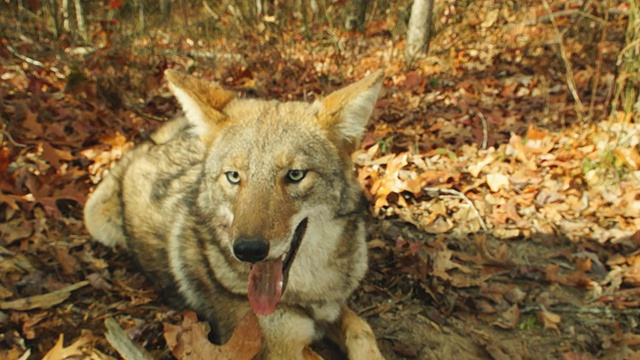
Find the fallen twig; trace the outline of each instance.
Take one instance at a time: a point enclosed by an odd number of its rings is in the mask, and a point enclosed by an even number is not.
[[[8,51],[18,58],[32,65],[40,67],[44,69],[53,72],[59,79],[63,79],[67,76],[61,72],[57,67],[48,67],[43,63],[37,60],[30,58],[19,53],[11,46],[7,45],[6,47]]]
[[[433,187],[424,187],[423,190],[433,192],[439,192],[457,196],[462,199],[470,206],[480,225],[483,230],[487,231],[488,229],[481,215],[471,200],[465,195],[457,190],[441,188]]]
[[[105,337],[109,343],[124,359],[131,360],[154,360],[153,356],[146,351],[142,346],[133,342],[119,325],[113,318],[107,318],[105,321],[105,325],[107,330]]]
[[[570,307],[554,307],[547,309],[540,306],[532,306],[530,307],[526,307],[520,310],[522,314],[523,313],[528,313],[546,310],[556,313],[586,314],[603,315],[613,316],[616,315],[627,315],[640,316],[640,309],[622,309],[600,308],[595,308],[591,307],[587,308],[581,307],[582,308]]]
[[[72,292],[89,284],[89,281],[85,280],[46,294],[32,296],[10,301],[4,301],[0,302],[0,310],[17,310],[21,311],[30,310],[38,308],[46,309],[59,304],[68,299]]]
[[[623,58],[623,57],[626,53],[628,51],[635,48],[639,43],[640,45],[640,38],[639,38],[637,39],[636,39],[624,46],[624,48],[619,52],[617,57],[616,66],[620,66],[622,64]]]
[[[133,109],[134,112],[138,115],[142,117],[145,117],[149,119],[164,123],[170,120],[170,118],[159,116],[154,115],[144,111],[140,109]]]
[[[0,137],[0,141],[1,143],[4,137],[5,137],[14,145],[18,147],[26,147],[27,145],[16,142],[11,134],[6,130],[6,126],[3,122],[3,125],[1,130],[2,136]]]
[[[544,22],[550,22],[558,18],[577,15],[591,20],[597,22],[602,23],[606,22],[603,19],[586,12],[579,9],[568,9],[554,12],[550,14],[540,16],[534,19],[518,24],[522,26],[532,26]],[[615,15],[628,16],[629,12],[625,10],[611,8],[606,11],[608,15]]]
[[[482,113],[483,112],[478,112],[478,116],[481,120],[482,128],[483,132],[483,136],[482,149],[485,151],[488,145],[488,128],[486,119]]]

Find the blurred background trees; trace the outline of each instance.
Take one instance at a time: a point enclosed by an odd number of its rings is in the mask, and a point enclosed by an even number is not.
[[[256,32],[291,30],[303,34],[309,39],[331,33],[333,29],[364,33],[367,20],[388,18],[401,19],[393,31],[400,36],[405,36],[412,1],[368,0],[300,0],[292,1],[270,0],[106,0],[102,1],[68,0],[5,0],[3,5],[17,21],[14,25],[5,22],[5,26],[18,26],[21,30],[47,37],[62,38],[74,45],[87,45],[106,35],[133,36],[149,31],[178,31],[188,36],[204,33],[209,36],[241,37]],[[428,21],[423,15],[420,20]]]
[[[609,25],[611,17],[626,17],[628,25],[622,49],[616,59],[618,71],[615,91],[609,97],[612,111],[621,107],[628,111],[640,108],[639,88],[640,29],[639,0],[617,1],[610,0],[592,1],[550,1],[549,13],[528,11],[541,4],[535,1],[494,3],[495,11],[473,12],[480,7],[487,7],[478,1],[430,0],[297,0],[293,1],[273,0],[107,0],[98,1],[76,0],[4,0],[1,4],[3,19],[0,28],[6,34],[21,34],[30,41],[55,40],[58,44],[76,51],[90,52],[107,47],[114,40],[121,46],[133,43],[132,39],[142,36],[155,37],[165,34],[214,42],[218,39],[237,40],[239,44],[253,42],[275,46],[285,38],[285,34],[299,34],[306,40],[334,46],[339,52],[346,38],[386,37],[391,41],[390,46],[402,46],[407,68],[414,66],[414,60],[430,56],[437,57],[450,50],[440,47],[433,53],[429,54],[429,39],[442,32],[451,50],[458,51],[464,48],[457,45],[464,42],[463,36],[472,37],[501,22],[509,22],[509,14],[520,12],[531,16],[530,22],[555,24],[556,19],[570,20],[564,29],[554,28],[557,34],[555,43],[550,43],[541,36],[540,44],[536,44],[535,33],[530,36],[532,47],[524,46],[522,52],[530,51],[533,46],[550,46],[563,64],[567,83],[571,86],[574,65],[593,67],[597,73],[611,50],[602,45],[613,35]],[[579,118],[591,117],[597,88],[604,86],[597,74],[592,81],[592,91],[581,95],[574,91],[573,97],[579,108]],[[578,58],[585,57],[589,59],[586,63],[563,57],[572,45],[563,43],[563,36],[575,38],[583,48],[568,55]],[[469,29],[464,33],[453,31],[453,27]],[[495,44],[497,49],[504,44]]]

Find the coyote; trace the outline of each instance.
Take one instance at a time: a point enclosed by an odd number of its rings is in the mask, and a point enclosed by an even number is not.
[[[353,174],[351,154],[358,146],[376,102],[384,76],[380,70],[313,103],[238,98],[236,94],[217,85],[174,70],[167,70],[164,74],[185,115],[168,122],[121,159],[90,196],[84,210],[85,222],[91,236],[104,245],[125,247],[144,271],[171,298],[196,311],[211,323],[213,338],[221,344],[227,341],[238,320],[249,311],[256,312],[263,337],[262,359],[303,359],[310,354],[308,345],[325,335],[337,343],[350,359],[383,359],[370,326],[347,306],[346,302],[367,271],[367,251],[363,218],[363,196]]]

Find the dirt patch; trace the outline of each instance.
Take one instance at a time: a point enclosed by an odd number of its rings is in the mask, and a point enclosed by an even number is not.
[[[561,275],[570,278],[577,271],[573,263],[574,253],[598,259],[597,249],[581,249],[580,245],[562,239],[552,238],[523,239],[508,241],[477,235],[462,239],[443,236],[429,236],[417,231],[410,225],[389,221],[376,223],[372,228],[372,239],[383,239],[388,248],[372,250],[371,276],[367,277],[364,286],[365,291],[359,293],[360,309],[364,308],[387,356],[393,359],[410,358],[427,359],[431,358],[550,359],[574,356],[615,357],[621,353],[621,332],[636,328],[635,312],[609,310],[596,300],[588,285],[580,286],[562,285],[548,280],[550,269],[562,268]],[[398,250],[398,239],[414,244],[424,244],[426,248],[443,243],[446,249],[454,249],[453,261],[474,270],[464,275],[483,279],[480,285],[457,284],[434,277],[428,280],[429,289],[425,289],[412,273],[400,273],[397,279],[390,279],[385,263],[402,263],[407,254]],[[500,249],[500,262],[495,258],[487,265],[487,249]],[[437,251],[427,256],[422,266],[429,267],[431,261],[438,256]],[[375,279],[394,282],[396,286],[380,286]],[[384,288],[387,294],[367,289]],[[392,256],[392,261],[381,260]]]

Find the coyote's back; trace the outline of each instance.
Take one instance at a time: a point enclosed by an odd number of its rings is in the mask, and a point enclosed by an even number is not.
[[[166,124],[122,159],[91,195],[85,207],[85,221],[90,234],[101,243],[126,247],[147,274],[171,294],[177,294],[182,302],[210,320],[219,341],[226,341],[239,318],[251,310],[258,315],[265,345],[260,357],[270,359],[302,359],[304,348],[327,332],[352,359],[382,359],[370,327],[344,304],[368,269],[360,190],[354,178],[350,155],[357,146],[373,109],[382,81],[382,72],[377,72],[314,103],[238,99],[234,93],[187,75],[168,70],[166,74],[171,89],[182,105],[185,115]]]

